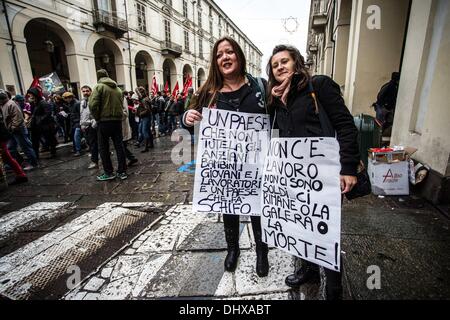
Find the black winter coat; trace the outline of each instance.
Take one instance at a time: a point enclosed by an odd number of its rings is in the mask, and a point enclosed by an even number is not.
[[[67,104],[70,114],[70,119],[72,128],[80,128],[80,103],[78,100],[74,99],[73,99],[70,104]]]
[[[48,103],[41,99],[34,107],[33,113],[31,121],[31,129],[34,131],[46,131],[51,132],[55,131],[55,126],[56,124],[51,111],[51,107]]]
[[[357,139],[358,133],[353,117],[346,106],[341,94],[339,85],[330,78],[326,76],[314,76],[312,80],[313,87],[319,104],[326,113],[337,134],[337,139],[340,146],[341,175],[347,175],[356,176],[360,157]],[[272,118],[276,113],[276,122],[274,128],[279,130],[279,134],[281,138],[296,137],[320,137],[324,135],[320,122],[319,117],[315,112],[315,104],[308,86],[300,91],[297,91],[296,88],[300,80],[300,75],[294,75],[291,83],[291,87],[286,106],[276,97],[270,108],[272,111]]]

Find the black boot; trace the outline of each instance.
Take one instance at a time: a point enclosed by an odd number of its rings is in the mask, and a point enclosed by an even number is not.
[[[325,295],[326,293],[325,299],[328,300],[334,301],[338,300],[342,300],[343,289],[342,286],[342,263],[341,266],[341,272],[338,272],[331,270],[325,268],[326,285],[325,286]]]
[[[297,288],[303,284],[314,280],[319,282],[320,278],[320,275],[318,266],[312,263],[306,261],[302,261],[302,265],[300,269],[296,272],[286,277],[285,281],[286,285],[293,288]]]
[[[256,262],[256,272],[259,277],[266,277],[269,271],[268,252],[268,245],[262,241],[262,233],[261,226],[260,217],[251,217],[252,224],[252,228],[255,240],[256,246],[256,253],[257,257]]]
[[[239,243],[239,228],[233,228],[225,227],[225,236],[227,244],[228,252],[224,262],[224,266],[225,270],[230,272],[234,272],[237,266],[238,260],[240,254]]]
[[[268,248],[267,244],[264,243],[259,246],[257,244],[256,251],[257,256],[256,267],[256,272],[259,277],[265,277],[267,276],[269,271],[268,252]]]

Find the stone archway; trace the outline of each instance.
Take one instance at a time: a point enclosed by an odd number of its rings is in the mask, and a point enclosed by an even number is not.
[[[68,63],[67,52],[73,50],[74,46],[73,38],[58,24],[45,18],[35,18],[26,23],[23,32],[26,42],[26,46],[30,62],[32,77],[41,77],[55,71],[66,89],[69,89],[71,81],[71,71]]]
[[[177,72],[175,64],[172,59],[165,59],[163,63],[163,85],[164,87],[166,83],[168,83],[169,91],[169,95],[172,91],[171,90],[173,89],[177,81]]]
[[[120,74],[124,70],[119,70],[117,66],[123,64],[123,59],[121,51],[117,45],[113,40],[106,38],[99,38],[95,43],[93,50],[95,57],[95,64],[96,70],[103,69],[107,70],[111,79],[118,81],[124,77]]]
[[[200,68],[198,71],[197,78],[198,84],[198,88],[200,88],[206,80],[206,74],[203,68]]]
[[[137,84],[137,86],[142,86],[148,90],[151,85],[152,78],[155,73],[155,69],[153,60],[151,56],[148,52],[141,50],[136,54],[135,59],[135,69]]]
[[[183,87],[189,75],[192,79],[194,78],[194,74],[192,68],[189,64],[185,64],[183,68]]]

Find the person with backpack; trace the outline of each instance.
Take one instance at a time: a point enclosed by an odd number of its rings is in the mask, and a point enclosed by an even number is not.
[[[372,106],[374,107],[376,114],[376,119],[379,124],[382,128],[383,132],[388,130],[392,127],[394,119],[396,103],[399,85],[400,76],[400,72],[393,72],[391,76],[391,80],[387,83],[382,86],[377,96],[377,100]]]
[[[77,100],[72,92],[65,92],[62,96],[64,103],[66,107],[69,111],[69,115],[71,130],[70,136],[71,136],[73,144],[73,152],[75,157],[81,156],[81,141],[82,135],[80,123],[80,102]]]
[[[190,109],[183,115],[183,125],[192,128],[196,122],[201,121],[202,117],[201,110],[205,107],[245,113],[266,113],[265,104],[265,81],[258,80],[246,72],[246,59],[242,50],[238,43],[230,37],[223,37],[216,42],[213,48],[212,57],[216,57],[210,64],[208,77],[205,83],[193,97],[190,103]],[[227,244],[227,255],[224,262],[225,271],[235,272],[240,254],[239,241],[239,233],[240,216],[223,214],[225,236]],[[266,277],[269,271],[268,246],[262,240],[261,221],[260,216],[251,216],[251,221],[253,233],[256,244],[256,272],[259,277]],[[259,86],[260,81],[263,87]]]
[[[0,104],[4,124],[11,135],[7,146],[9,151],[12,156],[18,163],[23,164],[24,160],[17,150],[18,146],[20,147],[27,157],[28,163],[23,169],[26,171],[31,170],[39,166],[36,154],[32,146],[29,136],[28,129],[23,115],[28,113],[27,107],[31,108],[28,102],[22,112],[20,106],[10,99],[3,90],[1,94],[3,100]]]
[[[340,147],[340,161],[341,165],[340,180],[342,194],[349,192],[356,184],[357,169],[360,159],[357,139],[358,131],[354,123],[353,117],[345,104],[341,94],[339,85],[327,76],[317,76],[311,77],[305,65],[305,60],[296,47],[284,45],[279,45],[274,48],[267,67],[268,79],[268,90],[271,94],[268,100],[269,111],[275,120],[274,129],[279,129],[279,138],[292,138],[336,136]],[[319,279],[319,267],[315,264],[302,259],[302,266],[298,271],[285,279],[286,284],[291,287],[296,288],[305,283]],[[326,299],[331,300],[338,300],[342,296],[341,273],[327,269],[325,269],[326,281]],[[334,132],[327,133],[321,122],[319,111],[327,114]]]
[[[10,100],[7,94],[4,90],[0,90],[0,154],[3,162],[9,165],[15,174],[15,181],[11,184],[17,184],[27,182],[28,179],[22,168],[12,156],[9,151],[7,145],[9,140],[14,139],[12,132],[23,126],[23,118],[22,113],[18,105],[14,101]]]
[[[176,115],[175,122],[176,123],[175,127],[181,126],[182,118],[183,113],[184,115],[185,108],[184,110],[185,102],[182,95],[183,94],[178,94],[177,97],[175,107],[174,107]]]
[[[48,145],[52,157],[56,157],[56,148],[57,142],[56,138],[57,126],[56,122],[53,117],[51,107],[43,98],[37,88],[30,88],[27,92],[28,100],[33,110],[30,127],[31,129],[31,135],[33,148],[37,159],[39,159],[39,149],[42,137]]]
[[[159,123],[159,128],[158,126],[159,135],[162,136],[166,135],[168,128],[167,118],[167,114],[166,110],[167,104],[170,100],[169,96],[168,96],[167,92],[163,92],[163,93],[158,99],[158,103]]]
[[[152,107],[150,98],[148,97],[147,90],[143,87],[139,87],[135,90],[139,103],[137,110],[137,113],[140,119],[139,132],[140,137],[144,140],[144,149],[140,152],[144,153],[148,152],[150,148],[154,147],[152,131],[151,132],[152,111]],[[136,98],[136,96],[133,97]]]
[[[176,103],[177,103],[174,96],[171,96],[166,104],[165,113],[166,111],[168,129],[167,130],[168,135],[176,129],[176,118],[178,114],[176,108]]]

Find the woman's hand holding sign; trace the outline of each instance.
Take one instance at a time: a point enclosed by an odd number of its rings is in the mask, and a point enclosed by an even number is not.
[[[356,184],[357,182],[357,178],[354,176],[345,176],[341,175],[340,178],[340,182],[342,194],[344,194],[350,192]]]
[[[203,118],[201,113],[195,110],[189,110],[187,113],[185,120],[186,125],[189,126],[194,126],[194,124],[201,121],[202,119]]]

